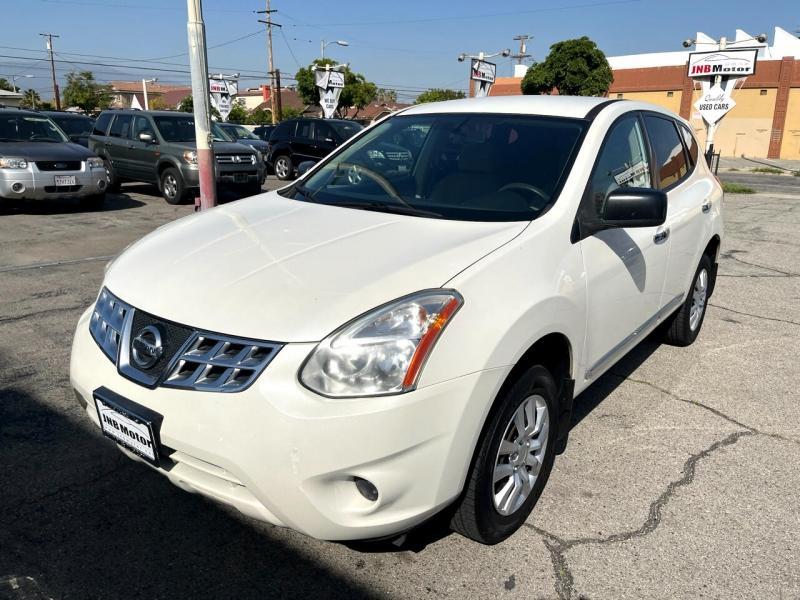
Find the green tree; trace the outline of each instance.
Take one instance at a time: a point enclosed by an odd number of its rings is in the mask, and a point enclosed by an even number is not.
[[[13,86],[6,78],[0,78],[0,90],[10,91],[14,91]]]
[[[258,107],[249,112],[247,116],[246,122],[247,124],[256,125],[270,124],[272,120],[271,115],[271,111]]]
[[[63,92],[63,102],[65,106],[77,106],[85,112],[90,113],[107,108],[110,104],[112,99],[111,86],[98,83],[91,71],[82,71],[80,72],[71,72],[66,75],[67,84]]]
[[[299,117],[303,115],[303,110],[293,107],[287,106],[289,107],[283,107],[282,110],[281,120],[287,120]]]
[[[465,98],[465,92],[458,90],[436,88],[434,89],[427,90],[419,95],[415,100],[415,104],[419,104],[429,102],[434,102],[457,99]]]
[[[38,107],[42,106],[41,98],[38,92],[32,89],[27,89],[23,94],[23,98],[21,104],[22,107],[35,109]]]
[[[237,123],[241,124],[246,122],[248,117],[248,113],[245,107],[235,102],[231,107],[231,109],[227,121],[233,123]]]
[[[562,95],[591,96],[605,96],[613,80],[613,74],[605,55],[592,40],[584,36],[580,38],[567,40],[553,44],[550,48],[550,52],[544,61],[533,65],[529,68],[521,84],[521,92],[526,95],[541,94],[549,94],[555,89]]]
[[[362,109],[375,100],[378,90],[375,84],[366,80],[364,75],[351,71],[348,66],[340,70],[344,72],[345,78],[345,84],[339,98],[338,111],[342,114],[355,107],[356,111],[353,117]],[[319,104],[319,90],[316,86],[314,68],[329,65],[334,66],[339,64],[331,59],[316,59],[310,66],[298,70],[295,77],[297,81],[297,91],[304,103],[311,105]]]
[[[148,99],[149,110],[170,110],[174,107],[169,106],[161,95],[155,95]]]
[[[397,102],[397,92],[393,90],[381,88],[377,88],[376,101],[382,104],[393,104]]]
[[[193,98],[190,94],[182,100],[178,106],[178,111],[183,112],[193,113]],[[220,119],[220,114],[217,109],[211,106],[211,114],[212,118]]]

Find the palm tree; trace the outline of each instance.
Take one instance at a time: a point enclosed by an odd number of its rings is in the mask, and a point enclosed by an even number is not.
[[[37,105],[41,103],[41,98],[38,92],[32,89],[28,89],[23,92],[23,98],[21,102],[21,105],[26,108],[31,108],[35,109]]]

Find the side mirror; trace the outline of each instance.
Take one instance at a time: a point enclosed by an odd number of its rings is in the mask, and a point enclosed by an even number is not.
[[[151,133],[143,132],[138,135],[140,141],[147,143],[155,143],[155,139]]]
[[[325,142],[330,143],[335,143],[335,140],[333,138],[329,137],[328,137],[324,139]]]
[[[298,164],[297,170],[298,178],[302,176],[313,167],[316,163],[313,161],[304,161]]]
[[[610,227],[650,227],[662,225],[665,221],[667,212],[667,195],[664,191],[646,188],[618,188],[608,194],[603,205],[601,218],[603,226]]]

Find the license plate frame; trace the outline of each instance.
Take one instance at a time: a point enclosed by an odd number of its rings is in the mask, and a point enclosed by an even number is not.
[[[245,173],[234,173],[234,182],[237,183],[247,183],[248,179],[248,175]]]
[[[163,419],[162,415],[123,397],[105,388],[98,388],[93,394],[95,406],[103,435],[144,460],[157,467],[160,465],[160,429]]]
[[[65,176],[67,175],[55,175],[54,178],[54,185],[58,187],[67,186],[72,186],[76,185],[76,177],[73,175]]]

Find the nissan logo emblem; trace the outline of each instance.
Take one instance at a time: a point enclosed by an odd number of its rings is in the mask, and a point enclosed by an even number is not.
[[[142,328],[133,339],[131,345],[131,357],[134,364],[141,369],[148,369],[154,366],[162,356],[164,351],[161,332],[157,326],[150,325]]]

